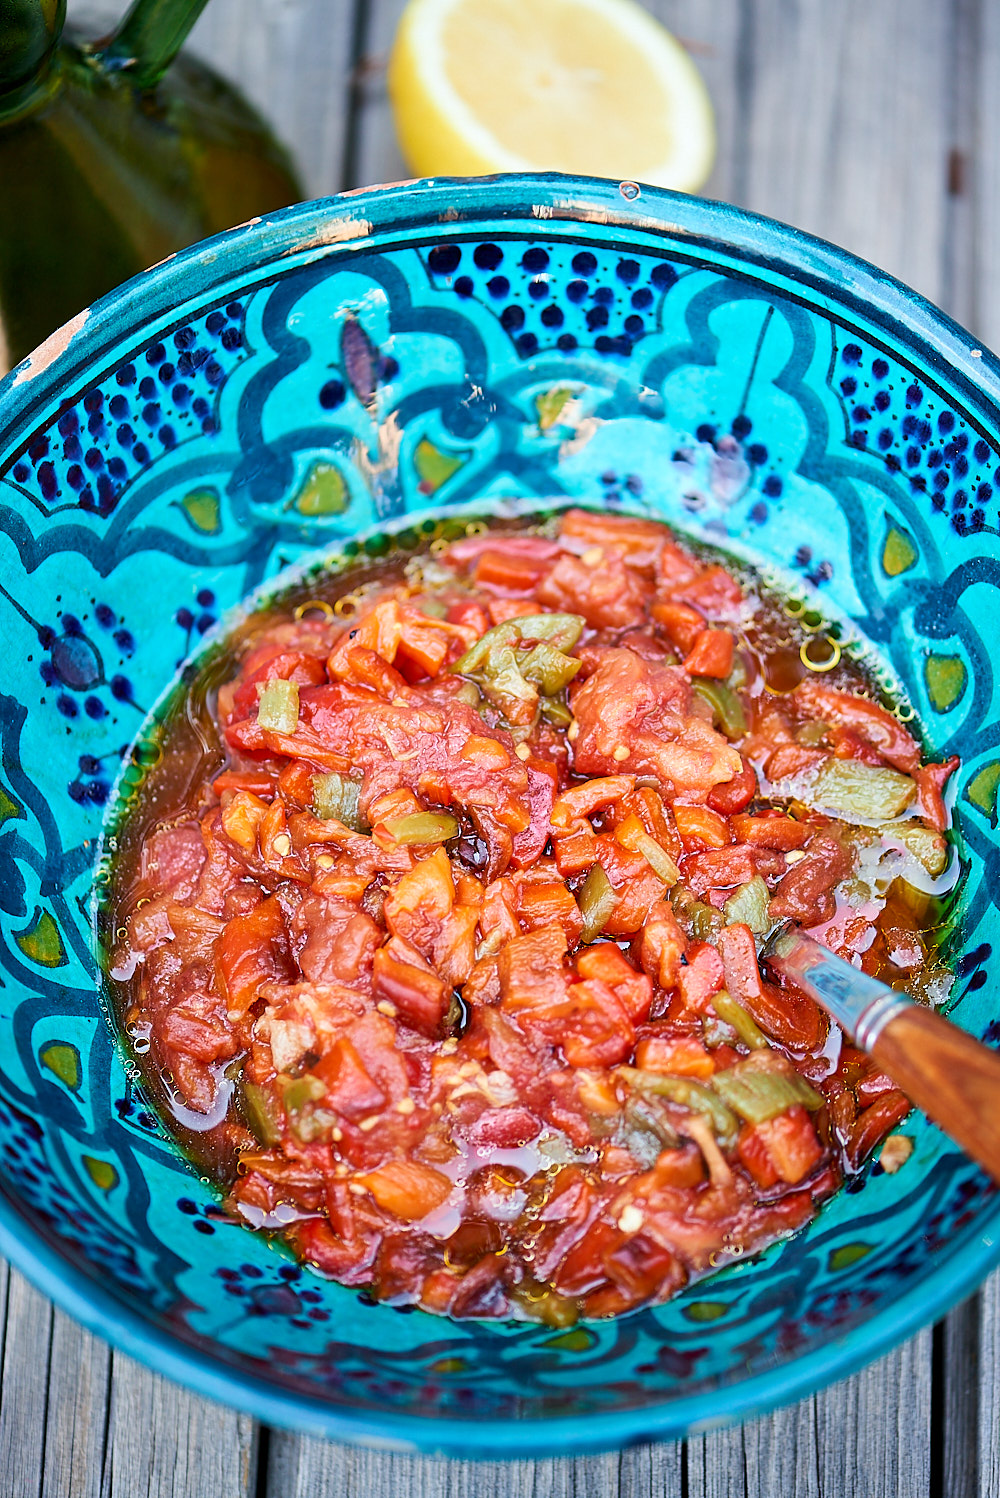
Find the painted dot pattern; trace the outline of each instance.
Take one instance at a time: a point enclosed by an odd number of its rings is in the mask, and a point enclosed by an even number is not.
[[[437,246],[426,255],[425,264],[432,285],[463,300],[475,299],[497,317],[522,357],[553,351],[569,354],[583,348],[607,356],[627,358],[636,344],[656,327],[660,305],[678,279],[680,269],[668,260],[637,259],[626,255],[592,253],[553,243],[529,244],[501,240]]]
[[[90,388],[79,403],[61,412],[34,440],[12,469],[13,480],[36,495],[50,511],[71,506],[104,519],[112,514],[129,485],[148,471],[164,455],[197,435],[213,436],[217,430],[217,397],[224,383],[246,354],[242,302],[232,301],[154,341],[116,369],[112,375]]]
[[[974,429],[925,383],[897,364],[893,370],[885,356],[855,335],[839,340],[831,382],[844,410],[846,442],[852,447],[878,455],[888,472],[907,484],[913,495],[926,495],[931,513],[946,521],[958,536],[985,531],[1000,532],[997,501],[1000,496],[1000,449]]]

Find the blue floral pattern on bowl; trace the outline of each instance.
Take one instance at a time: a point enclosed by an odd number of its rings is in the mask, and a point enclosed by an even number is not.
[[[134,1057],[117,1044],[101,988],[91,909],[102,817],[117,773],[125,796],[143,773],[139,724],[189,651],[250,591],[321,548],[349,557],[431,536],[439,519],[527,500],[638,509],[755,560],[842,620],[843,649],[876,644],[889,682],[901,684],[937,753],[963,756],[956,797],[970,864],[954,1019],[997,1044],[1000,1015],[988,982],[998,922],[1000,743],[991,652],[1000,569],[998,365],[929,306],[842,252],[734,210],[647,189],[630,199],[614,184],[550,177],[417,185],[294,208],[184,253],[108,298],[0,383],[0,603],[9,660],[0,701],[0,1247],[73,1313],[160,1369],[270,1419],[348,1438],[488,1456],[587,1450],[744,1417],[849,1371],[937,1314],[997,1261],[998,1216],[991,1183],[920,1116],[905,1123],[915,1153],[895,1176],[874,1167],[793,1240],[692,1287],[669,1306],[561,1332],[533,1324],[451,1323],[386,1307],[322,1279],[226,1218],[212,1190],[179,1155],[144,1095]]]

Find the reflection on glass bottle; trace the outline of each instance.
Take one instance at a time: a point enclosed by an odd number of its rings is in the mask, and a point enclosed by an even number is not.
[[[126,278],[194,241],[302,198],[291,162],[256,113],[234,89],[203,64],[186,55],[173,59],[207,0],[136,0],[113,37],[89,45],[63,33],[66,0],[0,0],[0,374],[15,364],[62,323]]]

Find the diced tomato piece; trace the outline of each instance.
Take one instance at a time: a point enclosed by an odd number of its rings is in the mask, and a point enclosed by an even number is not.
[[[732,997],[741,1004],[748,999],[758,997],[762,987],[753,932],[747,924],[738,922],[724,928],[718,936],[718,947],[724,970],[726,988]]]
[[[514,868],[529,868],[542,854],[551,832],[551,820],[557,784],[556,767],[544,761],[528,760],[525,765],[528,782],[528,808],[530,819],[528,826],[514,834],[512,841],[511,863]]]
[[[801,848],[814,833],[815,828],[783,815],[765,815],[751,816],[738,814],[733,817],[731,825],[737,842],[784,851]]]
[[[258,704],[258,686],[275,679],[293,682],[300,687],[315,686],[326,682],[327,678],[324,662],[317,657],[299,652],[283,652],[279,651],[242,679],[234,697],[234,707],[240,717],[247,717]]]
[[[518,890],[518,913],[522,924],[532,931],[553,924],[561,926],[570,944],[575,945],[579,940],[583,927],[583,920],[576,900],[563,881],[547,880],[545,882],[524,884]]]
[[[587,817],[599,809],[621,799],[631,791],[634,785],[634,775],[616,775],[592,778],[563,792],[553,806],[551,816],[552,825],[556,828],[569,828],[582,818]]]
[[[600,942],[589,946],[579,953],[576,960],[577,971],[582,979],[598,979],[612,986],[628,981],[637,976],[636,971],[617,945],[607,942]]]
[[[801,1105],[796,1104],[792,1108],[772,1119],[756,1124],[754,1129],[765,1148],[777,1177],[788,1184],[796,1184],[812,1171],[819,1162],[823,1152],[810,1116]]]
[[[563,554],[537,588],[535,595],[539,602],[549,608],[581,614],[593,628],[625,629],[643,614],[647,594],[642,581],[617,552],[608,551],[598,565],[592,566],[574,556]]]
[[[421,968],[394,957],[386,945],[375,952],[372,977],[373,990],[378,999],[387,1001],[394,1005],[402,1021],[431,1038],[438,1037],[448,1005],[448,996],[444,982],[427,968]]]
[[[710,997],[721,990],[725,980],[723,962],[717,949],[707,943],[697,943],[688,949],[687,963],[678,969],[678,985],[684,1004],[693,1009],[704,1010]]]
[[[278,780],[278,789],[285,804],[293,809],[307,809],[312,805],[313,795],[313,771],[309,766],[299,761],[291,761],[282,768]]]
[[[705,569],[692,581],[686,583],[678,589],[678,595],[681,600],[693,605],[710,618],[731,617],[737,613],[743,601],[743,593],[739,585],[723,567],[714,565]]]
[[[616,997],[634,1023],[641,1023],[648,1015],[652,999],[652,986],[646,974],[638,972],[613,943],[600,943],[589,947],[578,955],[576,965],[581,978],[585,980],[599,980],[612,988]]]
[[[230,1014],[243,1014],[257,998],[263,983],[287,980],[293,974],[283,910],[277,896],[270,896],[244,915],[234,916],[226,925],[218,941],[216,959],[219,980]]]
[[[794,743],[780,745],[769,757],[766,764],[766,772],[769,779],[775,782],[798,775],[808,770],[816,768],[829,758],[828,753],[823,750],[807,748]]]
[[[735,641],[731,630],[716,629],[702,629],[696,637],[683,664],[683,669],[691,675],[723,679],[729,676],[733,664]]]
[[[450,863],[443,849],[438,847],[434,853],[417,861],[409,872],[405,873],[387,893],[383,907],[383,917],[389,932],[412,944],[427,958],[432,957],[435,942],[454,905],[455,893]]]
[[[524,535],[496,530],[460,539],[450,544],[447,551],[447,561],[460,565],[475,560],[483,551],[502,551],[505,555],[525,557],[531,560],[551,560],[557,557],[563,549],[559,542],[533,535]]]
[[[669,903],[662,901],[652,907],[645,922],[639,943],[640,960],[645,971],[664,989],[669,990],[675,986],[680,968],[680,960],[685,951],[686,941]]]
[[[490,620],[484,608],[472,599],[463,599],[448,605],[445,617],[450,622],[472,631],[476,638],[481,637],[490,626]]]
[[[791,867],[781,880],[773,897],[770,908],[773,919],[792,919],[806,926],[831,917],[835,909],[834,888],[851,873],[854,866],[854,856],[833,833],[815,832],[806,848],[806,857]]]
[[[917,808],[924,821],[934,830],[942,832],[949,826],[950,818],[943,800],[943,790],[952,773],[958,768],[960,761],[957,756],[952,756],[942,763],[926,765],[915,771],[913,777],[917,786]]]
[[[656,561],[663,546],[669,544],[669,535],[659,523],[630,516],[571,509],[565,512],[561,520],[561,533],[564,538],[591,547],[608,547],[623,554],[631,565],[645,569],[651,568]]]
[[[733,843],[733,834],[727,821],[717,813],[704,806],[690,806],[675,804],[673,810],[676,826],[686,852],[692,852],[723,848]]]
[[[528,556],[498,549],[482,550],[474,564],[473,579],[479,586],[494,587],[514,593],[527,593],[534,590],[553,564],[551,559]]]
[[[652,1170],[652,1183],[655,1188],[690,1188],[700,1186],[705,1180],[704,1158],[699,1150],[693,1143],[664,1150],[660,1153]]]
[[[656,1035],[646,1037],[638,1042],[635,1052],[635,1065],[641,1070],[703,1078],[711,1076],[716,1069],[714,1058],[699,1041],[692,1037]]]
[[[611,987],[599,980],[589,980],[568,986],[568,999],[563,1003],[549,1006],[545,1018],[552,1026],[551,1038],[560,1046],[567,1063],[574,1067],[607,1067],[624,1061],[633,1050],[635,1035],[633,1023]]]
[[[339,1037],[329,1051],[314,1068],[313,1072],[327,1087],[326,1100],[329,1106],[353,1120],[376,1113],[386,1105],[386,1096],[370,1076],[355,1046],[345,1037]]]
[[[566,990],[565,961],[568,948],[566,935],[561,927],[548,927],[517,938],[504,945],[498,956],[498,968],[503,1008],[513,1012],[562,1000]]]
[[[562,877],[569,877],[590,868],[599,861],[600,845],[589,824],[583,821],[573,826],[572,830],[563,835],[553,837],[553,848],[557,868]]]
[[[744,761],[742,770],[730,780],[716,785],[710,790],[706,798],[706,803],[712,810],[727,816],[743,810],[753,799],[757,792],[757,777],[753,767]]]
[[[697,638],[705,629],[704,616],[688,604],[669,602],[658,602],[651,607],[650,613],[655,620],[661,624],[671,643],[686,654],[691,650]]]
[[[757,1127],[746,1123],[740,1131],[737,1148],[737,1152],[740,1162],[759,1186],[766,1189],[775,1186],[780,1178],[766,1140]]]
[[[369,1190],[380,1207],[405,1221],[417,1221],[425,1217],[442,1205],[452,1191],[452,1182],[444,1175],[432,1167],[413,1160],[391,1160],[374,1171],[359,1175],[354,1179]]]
[[[771,850],[760,850],[747,845],[738,845],[689,855],[682,861],[685,881],[696,895],[703,897],[712,889],[730,889],[748,882],[760,871],[767,878],[766,868],[761,866],[769,859],[778,859],[783,873],[786,866],[782,857]]]
[[[834,757],[840,759],[851,759],[876,767],[884,764],[882,757],[876,749],[858,734],[851,729],[838,725],[828,728],[827,741],[832,745]]]

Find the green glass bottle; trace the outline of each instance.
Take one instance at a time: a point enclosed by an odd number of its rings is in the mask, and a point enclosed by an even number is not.
[[[121,281],[194,241],[303,197],[291,163],[256,112],[218,74],[178,50],[207,0],[136,0],[112,37],[90,44],[63,32],[66,0],[0,0],[0,376],[61,324]]]

